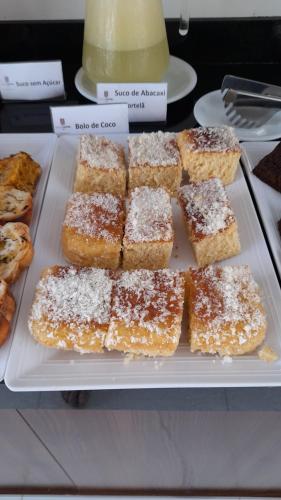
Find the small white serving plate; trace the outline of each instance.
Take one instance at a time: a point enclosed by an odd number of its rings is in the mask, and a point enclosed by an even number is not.
[[[39,163],[42,169],[42,174],[38,183],[33,201],[33,211],[32,220],[30,226],[30,233],[34,244],[41,209],[55,146],[57,138],[55,134],[37,134],[0,134],[0,158],[7,157],[20,151],[24,151],[31,155],[33,159]],[[15,299],[17,306],[11,328],[10,337],[0,349],[0,380],[3,380],[7,362],[11,346],[15,324],[19,308],[27,271],[24,271],[17,282],[11,286],[11,291]]]
[[[269,186],[258,178],[252,172],[254,168],[263,157],[272,152],[273,149],[277,146],[278,142],[259,142],[257,143],[252,142],[242,144],[243,155],[242,157],[246,173],[250,182],[257,205],[270,245],[279,274],[281,279],[281,237],[278,230],[277,224],[281,217],[281,193]]]
[[[226,116],[220,90],[216,90],[208,93],[201,97],[195,104],[193,113],[198,123],[202,126],[222,126],[224,125],[233,126]],[[274,115],[271,119],[262,126],[257,128],[244,128],[234,127],[236,134],[240,141],[264,141],[277,139],[281,137],[281,111]]]
[[[167,72],[161,81],[168,83],[168,96],[167,100],[168,104],[172,103],[188,95],[194,88],[197,82],[197,75],[193,67],[183,60],[174,56],[170,56],[170,63]],[[75,85],[79,93],[91,101],[98,102],[96,96],[93,92],[85,75],[83,68],[82,66],[78,71],[75,77]]]

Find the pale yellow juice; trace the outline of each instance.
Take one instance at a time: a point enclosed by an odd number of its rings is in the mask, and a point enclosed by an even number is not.
[[[161,80],[167,67],[169,59],[169,54],[161,1],[157,0],[86,0],[86,12],[83,53],[83,68],[94,89],[95,83],[100,82],[149,82]]]

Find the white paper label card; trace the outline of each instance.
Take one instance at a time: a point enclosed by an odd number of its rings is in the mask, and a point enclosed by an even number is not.
[[[46,100],[65,97],[65,91],[61,61],[49,61],[45,62],[31,62],[9,63],[0,63],[0,92],[3,100]]]
[[[167,114],[167,83],[112,83],[97,83],[97,98],[99,103],[108,103],[112,102],[121,103],[128,103],[129,117],[129,121],[139,122],[154,121],[165,121]]]
[[[129,133],[128,108],[128,104],[105,104],[103,105],[92,105],[70,106],[54,106],[50,107],[54,133],[59,135],[64,134],[94,134],[117,133]]]

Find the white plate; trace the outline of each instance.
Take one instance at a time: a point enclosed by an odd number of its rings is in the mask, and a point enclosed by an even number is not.
[[[35,259],[28,273],[19,316],[5,378],[5,382],[10,389],[24,391],[86,389],[180,387],[243,386],[281,385],[281,361],[271,364],[260,361],[256,354],[234,359],[232,363],[226,364],[216,357],[191,354],[185,340],[185,331],[183,333],[180,345],[172,358],[140,359],[126,363],[124,356],[117,352],[106,352],[102,354],[85,354],[49,349],[36,343],[28,332],[27,320],[34,293],[42,268],[54,264],[64,263],[60,245],[61,226],[64,218],[65,206],[72,189],[78,143],[79,138],[75,136],[61,136],[58,141],[37,235]],[[281,292],[277,279],[242,171],[240,168],[236,181],[227,188],[237,217],[242,245],[242,254],[223,263],[250,264],[256,279],[261,287],[268,318],[268,328],[267,343],[281,355]],[[172,268],[186,269],[188,265],[196,265],[187,239],[179,207],[174,202],[174,218],[176,238],[171,264]],[[115,135],[113,139],[124,143],[126,138]]]
[[[276,265],[278,269],[280,277],[281,279],[281,237],[278,230],[277,223],[281,218],[281,193],[266,184],[253,174],[252,171],[261,159],[268,154],[277,146],[278,142],[259,142],[257,143],[244,143],[242,149],[244,150],[243,159],[247,175],[249,179],[257,204],[272,251]]]
[[[197,75],[193,67],[185,61],[174,56],[170,56],[170,63],[167,72],[161,81],[168,82],[168,96],[167,100],[168,104],[172,103],[182,98],[190,93],[194,88],[197,82]],[[93,92],[85,75],[83,68],[81,67],[78,71],[75,77],[75,85],[79,93],[91,101],[97,102],[97,97]]]
[[[39,181],[33,201],[33,214],[30,226],[30,234],[34,243],[42,203],[51,164],[55,145],[57,139],[55,134],[0,134],[0,158],[16,153],[20,151],[24,151],[30,154],[34,160],[38,162],[42,168],[42,174]],[[26,276],[26,271],[21,274],[19,279],[15,284],[10,287],[17,304],[17,308],[15,313],[10,335],[9,339],[0,349],[0,380],[3,380],[9,353],[11,346],[13,334],[13,330],[16,320]]]
[[[225,113],[220,90],[216,90],[201,97],[196,103],[194,107],[194,116],[198,123],[202,126],[229,125],[232,126]],[[274,115],[272,119],[265,123],[262,127],[250,129],[234,127],[237,137],[242,141],[262,141],[278,139],[281,135],[281,112],[279,112]]]

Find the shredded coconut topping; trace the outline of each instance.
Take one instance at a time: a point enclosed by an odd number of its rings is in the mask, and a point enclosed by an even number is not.
[[[107,138],[93,135],[81,135],[80,138],[80,162],[86,162],[89,167],[95,168],[114,169],[118,168],[123,167],[122,156],[123,158],[123,149],[121,145],[114,143]]]
[[[96,193],[92,194],[80,193],[74,193],[70,198],[67,206],[65,219],[63,225],[67,227],[75,229],[79,234],[98,239],[105,239],[111,241],[119,241],[122,235],[123,217],[123,201],[118,197],[108,193]]]
[[[203,339],[205,343],[219,346],[224,338],[228,336],[236,338],[232,341],[238,342],[241,345],[246,342],[253,336],[257,335],[260,328],[265,326],[265,317],[260,299],[258,286],[252,276],[248,266],[227,266],[222,268],[211,266],[197,270],[193,269],[190,271],[194,288],[192,300],[192,307],[197,317],[207,323],[205,332],[200,331],[199,338]],[[224,328],[227,323],[228,327],[228,333]]]
[[[85,327],[89,326],[93,323],[100,325],[109,323],[110,317],[110,312],[112,283],[109,272],[101,269],[87,268],[63,267],[55,266],[48,275],[43,277],[38,283],[36,291],[36,298],[33,304],[31,312],[30,321],[48,319],[54,328],[59,327],[62,322],[71,327]]]
[[[192,183],[184,186],[179,189],[179,198],[187,221],[191,223],[194,233],[198,238],[202,235],[206,236],[214,234],[226,228],[235,221],[234,214],[230,206],[227,194],[220,179],[215,178],[198,183]]]
[[[164,189],[160,188],[141,187],[135,189],[131,194],[131,198],[128,211],[125,229],[125,237],[127,241],[139,242],[160,241],[169,241],[173,239],[172,218],[172,209],[169,195]]]
[[[204,152],[226,152],[230,150],[240,151],[239,142],[234,132],[233,128],[225,126],[226,127],[200,127],[192,129],[187,130],[187,141],[185,144],[185,148],[199,153]]]
[[[129,327],[138,326],[146,328],[147,330],[162,333],[161,325],[165,324],[166,328],[172,327],[180,322],[181,313],[183,305],[183,300],[184,280],[182,276],[179,272],[166,269],[157,271],[141,270],[123,272],[117,280],[115,286],[115,290],[113,302],[113,320],[122,321]],[[144,344],[148,340],[144,337]]]
[[[129,168],[141,166],[166,166],[177,165],[180,161],[180,156],[176,140],[176,134],[167,132],[157,131],[159,132],[145,133],[129,137]]]
[[[262,361],[271,362],[277,361],[279,358],[278,354],[270,347],[266,345],[264,345],[258,352],[258,356]]]

